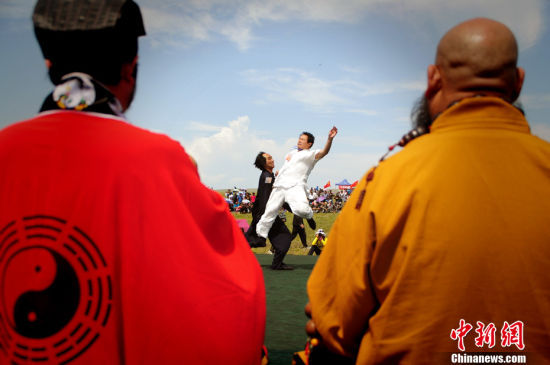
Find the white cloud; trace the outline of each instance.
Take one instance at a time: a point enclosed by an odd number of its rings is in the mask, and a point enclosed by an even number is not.
[[[176,2],[172,0],[145,0],[141,2],[148,31],[152,34],[159,33],[171,38],[177,36],[196,41],[210,40],[214,36],[222,36],[233,42],[242,50],[247,50],[255,39],[254,30],[266,22],[278,22],[299,21],[355,23],[375,16],[393,18],[406,23],[413,29],[421,33],[442,34],[451,26],[470,17],[485,16],[504,22],[515,32],[523,50],[536,43],[544,29],[543,14],[544,0],[487,0],[483,1],[473,0],[451,1],[427,0],[346,0],[235,0],[231,1],[215,0]]]
[[[358,0],[349,0],[343,2],[339,0],[319,0],[315,1],[307,0],[258,0],[256,1],[249,1],[244,11],[249,19],[254,23],[258,23],[263,20],[280,21],[284,21],[298,19],[302,20],[321,21],[355,22],[362,18],[367,10],[381,1],[377,0],[366,1]]]
[[[179,139],[187,152],[195,158],[198,164],[201,177],[204,183],[215,188],[231,187],[235,185],[248,188],[256,187],[259,172],[252,165],[258,152],[264,151],[273,155],[277,165],[287,149],[289,145],[278,146],[273,140],[261,137],[262,132],[255,131],[250,129],[251,122],[248,116],[242,116],[222,126],[211,126],[201,123],[193,123],[190,128],[213,132],[205,137],[198,137],[191,140]],[[245,183],[249,185],[252,181],[252,186],[241,186]]]
[[[252,31],[250,27],[228,24],[230,25],[225,25],[220,28],[220,33],[225,36],[231,41],[237,44],[238,48],[242,50],[248,49],[250,45],[255,38],[252,34]]]
[[[151,37],[151,41],[165,43],[172,45],[181,45],[188,46],[198,42],[211,41],[217,37],[224,37],[238,46],[241,50],[246,50],[254,39],[252,32],[253,21],[245,15],[245,1],[196,0],[181,2],[171,0],[157,1],[148,0],[140,2],[147,32]]]
[[[151,6],[142,6],[141,8],[148,37],[151,42],[165,44],[172,46],[187,46],[200,41],[208,41],[211,37],[211,29],[215,21],[208,12],[195,10],[192,14],[183,13],[179,7],[175,11],[161,7]]]
[[[346,103],[346,100],[336,94],[334,88],[334,84],[316,77],[310,73],[296,69],[284,68],[271,71],[248,70],[243,73],[245,80],[260,87],[267,92],[267,100],[277,102],[294,101],[317,110],[330,110],[332,105],[340,105]]]
[[[224,37],[238,46],[242,50],[248,49],[256,38],[253,32],[267,22],[281,22],[296,21],[355,23],[382,16],[396,19],[406,23],[417,32],[442,34],[446,29],[462,20],[477,16],[490,17],[505,23],[515,32],[522,49],[528,48],[537,42],[545,27],[543,17],[545,0],[471,0],[451,1],[429,0],[314,0],[189,0],[185,1],[167,0],[139,0],[150,42],[168,44],[174,46],[187,46],[196,42],[209,41],[218,36]],[[36,1],[26,0],[1,0],[0,5],[0,19],[28,19]]]
[[[325,80],[310,72],[291,68],[279,68],[281,69],[263,71],[257,70],[248,70],[242,73],[246,81],[265,90],[267,102],[286,102],[290,101],[299,103],[310,109],[320,112],[340,112],[359,113],[370,116],[377,115],[378,111],[364,108],[365,97],[370,96],[412,91],[422,91],[425,87],[425,82],[421,81],[389,82],[365,83],[348,79],[338,80]]]

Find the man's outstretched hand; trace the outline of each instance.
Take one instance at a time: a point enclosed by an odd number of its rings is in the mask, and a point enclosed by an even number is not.
[[[334,125],[331,130],[330,129],[328,137],[331,139],[332,139],[337,135],[338,131],[338,130]]]

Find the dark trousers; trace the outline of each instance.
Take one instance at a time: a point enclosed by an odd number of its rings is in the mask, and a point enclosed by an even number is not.
[[[268,239],[270,240],[274,254],[272,264],[272,268],[277,268],[282,265],[284,257],[285,257],[290,247],[291,241],[291,234],[287,227],[280,217],[277,216],[268,234]],[[265,240],[256,234],[256,226],[259,219],[254,218],[248,230],[245,235],[251,247],[266,247]]]
[[[271,268],[277,268],[282,265],[284,257],[285,257],[290,247],[291,240],[291,236],[290,232],[284,222],[277,216],[268,234],[268,237],[273,247],[274,253],[272,264]]]
[[[312,245],[310,251],[309,250],[308,255],[313,255],[313,253],[317,253],[315,254],[319,255],[321,254],[321,249],[316,245]]]
[[[307,247],[307,242],[305,228],[299,227],[300,226],[296,227],[294,225],[291,235],[291,242],[298,234],[299,236],[303,247]]]
[[[244,234],[248,242],[251,247],[266,247],[266,240],[262,237],[261,237],[256,234],[256,228],[257,222],[260,220],[254,218],[248,230]]]

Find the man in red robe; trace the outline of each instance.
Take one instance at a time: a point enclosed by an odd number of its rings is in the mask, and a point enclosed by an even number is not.
[[[265,326],[265,292],[261,269],[221,196],[201,184],[196,166],[181,145],[167,137],[132,126],[123,117],[135,91],[138,37],[145,34],[139,7],[132,1],[40,1],[36,5],[33,17],[35,31],[55,87],[36,117],[7,127],[0,134],[0,363],[41,362],[45,363],[116,364],[260,364]],[[196,200],[202,201],[200,209],[193,208]]]

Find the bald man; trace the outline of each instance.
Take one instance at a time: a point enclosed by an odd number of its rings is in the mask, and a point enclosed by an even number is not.
[[[479,18],[467,21],[451,29],[440,41],[434,65],[428,66],[426,95],[415,109],[415,126],[429,127],[429,133],[413,140],[400,152],[380,163],[365,175],[332,227],[328,245],[316,264],[307,285],[312,319],[307,326],[309,334],[321,339],[316,351],[324,349],[347,358],[358,364],[389,363],[425,364],[480,361],[478,352],[512,353],[495,360],[505,362],[508,355],[526,356],[529,363],[550,363],[550,283],[548,272],[550,265],[550,144],[532,135],[522,110],[514,105],[520,93],[525,72],[516,66],[518,53],[515,37],[505,25],[492,20]]]

